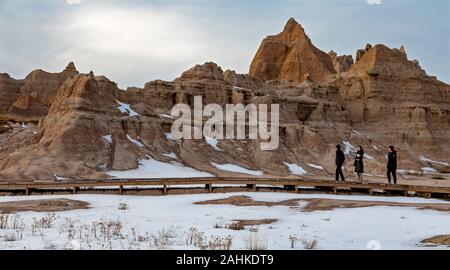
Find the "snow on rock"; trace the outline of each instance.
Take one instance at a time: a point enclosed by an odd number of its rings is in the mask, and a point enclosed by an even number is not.
[[[422,168],[421,168],[424,173],[437,173],[437,170],[433,168],[429,167],[424,167]]]
[[[215,149],[217,151],[224,151],[221,149],[217,146],[219,142],[216,138],[205,137],[205,142]]]
[[[288,167],[292,174],[298,175],[301,176],[308,175],[311,173],[309,173],[302,167],[296,164],[293,164],[285,162],[284,163],[287,167],[288,165]]]
[[[58,175],[54,174],[54,177],[58,180],[67,180],[68,178],[56,176]]]
[[[345,146],[344,150],[344,154],[348,155],[349,154],[352,152],[356,152],[356,148],[349,142],[347,141],[343,141],[344,146]]]
[[[106,141],[111,144],[113,143],[112,135],[106,135],[101,137]]]
[[[177,159],[177,155],[173,152],[169,153],[164,153],[163,155],[170,158]]]
[[[175,117],[171,115],[167,114],[159,114],[160,118],[176,119],[175,118]]]
[[[129,114],[129,116],[138,116],[139,114],[133,110],[131,108],[129,104],[126,104],[121,102],[117,100],[116,101],[119,105],[118,107],[121,112]]]
[[[169,133],[165,133],[166,139],[170,140],[174,140],[173,137],[172,133],[170,131]]]
[[[445,162],[442,162],[429,159],[421,155],[421,156],[418,157],[418,159],[422,161],[427,162],[438,164],[446,166],[449,166],[449,163]]]
[[[139,147],[145,147],[142,143],[134,139],[130,136],[127,134],[127,136],[128,140],[129,140],[133,143]]]
[[[323,166],[312,164],[307,163],[308,166],[319,170],[324,170]]]
[[[265,173],[263,171],[259,170],[250,170],[234,164],[217,164],[213,162],[211,162],[212,165],[217,168],[221,170],[226,171],[238,173],[253,175],[257,176],[261,176]]]
[[[355,153],[357,152],[357,148],[349,142],[347,141],[343,141],[344,146],[345,146],[344,150],[344,154],[349,155],[351,153]],[[374,160],[374,157],[373,157],[366,153],[364,153],[364,157],[370,160]],[[373,147],[377,147],[375,146],[373,145]]]
[[[151,158],[147,160],[141,160],[138,168],[133,170],[123,171],[111,171],[107,173],[113,177],[124,178],[177,178],[200,177],[212,177],[213,175],[209,173],[196,170],[190,167],[185,166],[178,162],[173,162],[167,163],[156,160]]]

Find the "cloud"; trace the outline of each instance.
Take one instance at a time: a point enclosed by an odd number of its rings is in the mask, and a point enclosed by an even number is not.
[[[52,44],[61,49],[54,59],[63,62],[73,61],[81,71],[85,68],[107,76],[122,82],[121,86],[129,85],[144,78],[151,79],[161,78],[170,80],[179,76],[181,72],[194,65],[208,61],[220,62],[221,58],[231,58],[232,52],[240,51],[222,36],[214,36],[214,29],[208,29],[200,22],[188,15],[182,13],[178,10],[154,7],[150,8],[124,7],[99,7],[91,6],[81,8],[65,14],[52,26],[46,31],[53,33]],[[235,57],[240,56],[236,52]]]
[[[380,5],[382,4],[382,0],[366,0],[369,5]]]
[[[72,5],[80,5],[81,4],[81,0],[66,0],[67,4]]]

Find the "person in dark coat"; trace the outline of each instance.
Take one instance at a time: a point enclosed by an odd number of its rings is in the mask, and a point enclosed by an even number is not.
[[[391,175],[393,178],[394,184],[397,184],[397,177],[396,173],[397,167],[397,152],[394,147],[395,146],[389,146],[388,160],[387,167],[387,177],[390,185],[391,183]]]
[[[338,145],[336,145],[336,158],[335,162],[336,166],[336,179],[337,183],[339,180],[339,176],[345,183],[345,178],[342,169],[343,165],[345,161],[345,156],[342,150],[341,151],[341,147],[338,143]]]
[[[358,181],[362,183],[363,181],[364,165],[363,161],[364,155],[364,151],[362,147],[363,146],[358,146],[358,150],[356,153],[355,161],[354,163],[355,169],[355,173],[357,173]]]

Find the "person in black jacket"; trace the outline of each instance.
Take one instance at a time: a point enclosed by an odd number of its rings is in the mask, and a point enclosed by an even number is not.
[[[354,161],[355,170],[356,174],[357,173],[358,180],[361,184],[363,181],[364,165],[363,161],[364,155],[364,151],[362,147],[363,146],[358,146],[358,151],[356,152],[355,163]]]
[[[391,175],[392,175],[394,182],[394,184],[397,184],[397,177],[396,173],[397,167],[397,152],[394,147],[395,146],[389,146],[388,160],[387,169],[387,177],[390,185],[391,183]]]
[[[341,151],[341,147],[338,143],[338,145],[336,145],[336,158],[335,162],[336,166],[336,179],[337,183],[339,181],[339,177],[341,177],[342,181],[346,182],[345,181],[344,175],[342,169],[342,168],[345,161],[345,156],[342,150]]]

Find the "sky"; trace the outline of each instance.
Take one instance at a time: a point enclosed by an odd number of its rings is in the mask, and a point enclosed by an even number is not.
[[[74,61],[79,71],[85,73],[93,70],[96,75],[104,75],[116,82],[123,88],[130,86],[142,87],[146,82],[157,79],[172,80],[194,65],[210,61],[216,62],[224,69],[230,69],[242,73],[247,73],[252,59],[264,37],[280,32],[289,18],[293,17],[303,26],[315,45],[325,52],[333,50],[340,54],[355,54],[357,49],[365,47],[366,43],[377,44],[382,43],[392,48],[404,45],[410,59],[417,59],[428,74],[437,76],[442,81],[450,83],[450,1],[446,0],[268,0],[127,0],[0,0],[0,73],[8,73],[15,78],[23,78],[31,71],[38,68],[53,72],[60,72],[70,61]]]

